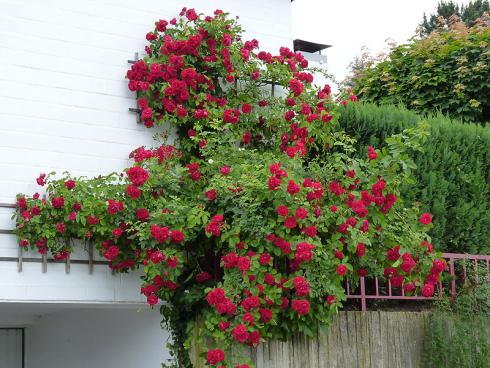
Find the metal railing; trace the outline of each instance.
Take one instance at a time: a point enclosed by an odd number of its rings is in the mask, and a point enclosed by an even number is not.
[[[89,274],[93,274],[94,265],[109,265],[109,261],[97,260],[94,259],[94,247],[92,242],[88,242],[87,253],[87,259],[72,259],[69,254],[66,259],[60,260],[48,258],[46,254],[41,255],[41,257],[25,257],[24,250],[20,245],[18,249],[18,254],[16,257],[0,256],[0,261],[9,262],[17,262],[18,268],[18,272],[22,272],[24,263],[40,263],[41,265],[42,273],[46,273],[48,264],[65,263],[65,272],[69,275],[71,264],[79,264],[88,265]],[[16,205],[11,203],[0,203],[0,208],[16,208]],[[0,234],[15,234],[15,230],[11,229],[0,229]]]
[[[467,271],[468,263],[475,271],[483,266],[484,279],[478,281],[485,282],[490,282],[490,255],[479,255],[448,253],[444,253],[442,257],[446,259],[448,265],[448,269],[445,273],[446,280],[443,284],[440,280],[436,285],[436,290],[433,297],[426,297],[419,295],[406,295],[403,286],[399,288],[392,287],[390,280],[381,280],[377,277],[372,278],[360,277],[359,284],[353,293],[350,281],[347,281],[345,287],[347,299],[356,299],[360,301],[361,311],[367,311],[367,300],[432,300],[442,298],[446,289],[449,289],[449,296],[453,299],[457,298],[458,286],[463,286],[467,284],[468,280],[468,273]]]
[[[448,253],[443,253],[443,258],[447,260],[448,268],[445,274],[447,280],[444,285],[439,280],[434,296],[430,297],[426,297],[418,295],[406,295],[403,288],[393,288],[390,281],[376,277],[372,278],[360,277],[358,285],[354,291],[348,279],[345,285],[347,299],[356,299],[360,301],[362,311],[367,311],[367,300],[433,300],[438,298],[442,298],[445,290],[449,289],[449,296],[454,299],[457,294],[458,285],[463,286],[467,284],[468,280],[468,266],[476,270],[483,264],[485,272],[485,280],[482,282],[490,282],[490,255],[479,255]],[[87,264],[89,267],[89,273],[92,274],[94,265],[109,265],[109,262],[105,261],[94,260],[94,250],[92,242],[88,243],[88,260],[71,260],[69,256],[64,260],[47,259],[46,255],[42,255],[42,258],[26,257],[23,256],[23,250],[20,246],[18,252],[18,257],[0,257],[0,261],[10,261],[18,263],[18,271],[22,273],[22,266],[24,262],[42,263],[42,273],[47,272],[47,263],[65,263],[66,274],[70,272],[70,264]],[[4,203],[0,203],[0,208],[16,208],[16,204]],[[10,229],[0,229],[0,234],[15,234],[15,231]]]

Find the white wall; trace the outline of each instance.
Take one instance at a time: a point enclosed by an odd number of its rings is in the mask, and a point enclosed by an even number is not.
[[[70,274],[65,274],[65,264],[48,264],[47,273],[42,273],[41,263],[24,263],[22,272],[17,272],[17,262],[0,262],[0,302],[27,302],[88,303],[143,304],[145,299],[140,293],[141,281],[137,272],[129,274],[119,274],[113,275],[108,267],[104,265],[94,265],[93,274],[89,274],[87,265],[71,265]]]
[[[169,355],[165,345],[168,338],[168,333],[160,328],[161,317],[157,309],[151,311],[148,307],[144,307],[139,310],[134,309],[98,308],[76,309],[60,311],[35,317],[34,322],[26,326],[26,368],[137,368],[141,367],[150,368],[159,368],[161,363],[168,359]]]
[[[135,51],[142,52],[146,43],[145,34],[153,28],[154,21],[174,17],[184,5],[209,14],[219,8],[238,16],[247,32],[246,39],[258,38],[262,48],[276,52],[281,45],[292,46],[290,0],[90,0],[0,0],[0,202],[13,203],[18,192],[31,193],[42,189],[34,183],[40,172],[68,171],[76,175],[93,176],[123,169],[129,162],[127,158],[130,151],[142,145],[153,145],[152,132],[136,123],[136,116],[127,109],[135,106],[135,98],[127,89],[127,83],[124,77],[128,67],[127,60],[132,59]],[[128,302],[140,300],[137,289],[130,291],[138,282],[137,276],[114,278],[104,269],[99,268],[94,275],[88,275],[86,267],[72,265],[72,273],[66,276],[63,265],[48,265],[48,274],[42,274],[40,264],[24,264],[24,272],[18,275],[15,262],[0,262],[0,300],[39,300],[43,299],[61,301],[78,300]],[[16,257],[18,247],[15,236],[0,234],[0,257]],[[0,208],[0,229],[12,229],[11,209]],[[88,258],[82,251],[80,258]]]
[[[161,317],[158,308],[152,309],[146,305],[138,306],[102,305],[82,305],[74,303],[0,303],[0,328],[25,328],[25,368],[157,368],[170,357],[166,345],[170,333],[160,328]],[[8,348],[11,352],[14,349],[12,340]],[[2,366],[0,358],[0,368],[11,368]]]
[[[128,67],[127,60],[132,59],[135,51],[142,51],[146,43],[145,34],[152,29],[154,21],[174,17],[184,5],[210,14],[217,7],[239,16],[249,38],[256,37],[263,48],[275,51],[282,45],[292,46],[290,0],[184,0],[20,0],[0,0],[0,173],[0,202],[13,202],[16,193],[40,190],[34,180],[40,172],[64,171],[91,176],[122,169],[126,166],[128,152],[139,146],[152,144],[151,133],[141,126],[135,125],[136,117],[127,110],[135,105],[134,97],[127,89],[124,77]]]

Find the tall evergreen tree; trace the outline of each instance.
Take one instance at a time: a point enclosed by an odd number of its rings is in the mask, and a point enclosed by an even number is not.
[[[419,33],[421,36],[425,36],[429,34],[434,30],[444,25],[449,23],[451,17],[454,15],[458,16],[466,25],[471,27],[474,23],[476,19],[480,18],[485,12],[490,12],[490,5],[489,0],[476,0],[472,1],[467,5],[459,5],[452,0],[447,1],[443,0],[438,4],[436,13],[428,16],[424,13],[423,20],[420,26]]]
[[[441,23],[439,19],[441,16],[445,21],[446,24],[452,16],[455,15],[461,17],[461,14],[459,5],[451,0],[450,1],[446,1],[440,1],[437,6],[437,10],[435,14],[431,14],[429,17],[424,13],[423,21],[420,25],[420,35],[423,36],[430,34],[434,30],[440,27]]]
[[[490,4],[488,0],[476,0],[471,2],[465,7],[463,5],[461,15],[462,19],[468,26],[472,26],[476,19],[480,18],[485,12],[490,12]]]

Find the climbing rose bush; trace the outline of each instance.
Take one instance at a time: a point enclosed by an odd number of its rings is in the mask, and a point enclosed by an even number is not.
[[[303,55],[282,47],[277,55],[259,50],[258,40],[243,40],[240,24],[219,9],[209,17],[184,8],[177,19],[156,21],[154,30],[147,34],[146,56],[132,65],[127,74],[129,90],[136,92],[142,122],[146,127],[161,126],[166,142],[155,148],[138,147],[129,155],[135,163],[124,171],[94,178],[54,177],[54,173],[40,175],[36,183],[45,186],[47,197],[18,195],[16,219],[20,246],[51,254],[60,261],[71,253],[74,239],[92,242],[116,272],[144,271],[141,291],[150,305],[160,304],[164,320],[172,331],[175,356],[180,366],[190,366],[190,360],[183,347],[206,346],[201,357],[212,367],[247,367],[251,364],[241,352],[268,339],[285,339],[297,331],[312,336],[318,326],[326,325],[345,300],[344,284],[348,278],[355,285],[360,276],[383,276],[391,280],[392,287],[403,288],[405,293],[430,297],[446,265],[434,252],[425,231],[431,226],[431,214],[419,214],[417,208],[405,208],[399,194],[401,186],[410,182],[412,164],[408,152],[419,149],[427,134],[421,126],[388,139],[388,148],[367,147],[363,159],[353,159],[353,140],[338,127],[338,104],[354,103],[355,95],[339,101],[332,96],[329,86],[315,86],[313,73]]]

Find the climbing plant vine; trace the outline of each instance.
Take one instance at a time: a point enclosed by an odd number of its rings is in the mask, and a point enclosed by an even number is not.
[[[431,225],[431,214],[419,214],[417,208],[405,208],[399,196],[399,186],[410,183],[413,164],[409,156],[410,150],[419,150],[427,135],[423,125],[390,138],[382,151],[366,146],[365,159],[353,159],[354,141],[341,130],[336,122],[343,105],[355,102],[355,95],[335,100],[329,86],[317,86],[304,55],[282,47],[277,56],[259,49],[258,40],[244,41],[240,24],[218,9],[209,17],[184,8],[177,19],[156,21],[154,30],[146,35],[146,55],[127,71],[128,88],[136,93],[144,126],[161,126],[176,144],[166,141],[154,148],[139,147],[130,154],[134,164],[122,172],[92,178],[40,174],[37,183],[45,188],[47,196],[18,194],[16,218],[19,244],[64,259],[72,250],[72,239],[90,240],[118,273],[143,269],[141,292],[152,306],[160,302],[164,321],[172,332],[174,357],[181,368],[191,366],[187,351],[193,343],[204,346],[202,356],[210,367],[247,367],[251,364],[241,352],[268,339],[284,339],[296,332],[313,335],[318,325],[326,325],[345,299],[343,284],[348,277],[354,284],[359,276],[384,276],[406,293],[431,296],[445,264],[433,251],[425,232]],[[275,84],[275,95],[270,95],[270,84]]]

